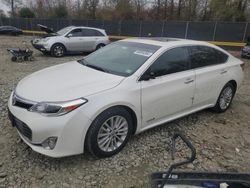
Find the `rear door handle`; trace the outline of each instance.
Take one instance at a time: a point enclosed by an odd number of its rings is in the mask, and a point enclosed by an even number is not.
[[[194,82],[194,80],[190,78],[191,79],[187,79],[184,83],[186,84],[190,84],[190,83]]]
[[[227,70],[222,70],[220,74],[224,74],[227,73]]]

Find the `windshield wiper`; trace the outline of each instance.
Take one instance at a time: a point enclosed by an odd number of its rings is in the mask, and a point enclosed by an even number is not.
[[[108,71],[100,67],[94,65],[86,64],[85,65],[85,66],[98,70],[104,72],[108,72]]]
[[[78,60],[79,64],[80,62],[81,64],[94,69],[97,70],[104,72],[109,73],[109,71],[100,67],[96,66],[97,65],[92,65],[88,63],[87,62],[86,60],[82,59],[83,60]]]

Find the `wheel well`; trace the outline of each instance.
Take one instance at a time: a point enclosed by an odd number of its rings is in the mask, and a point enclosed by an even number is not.
[[[137,117],[135,113],[130,107],[121,105],[120,107],[121,107],[127,110],[131,116],[132,118],[133,123],[133,127],[132,134],[136,134],[135,133],[137,129]]]
[[[231,83],[234,87],[236,92],[237,88],[237,82],[234,80],[232,80],[227,83]]]
[[[96,48],[101,45],[105,46],[105,44],[104,43],[100,43],[96,45]]]
[[[52,45],[50,50],[52,50],[52,49],[55,45],[59,45],[58,44],[63,46],[66,52],[67,50],[64,44],[58,42]]]
[[[110,107],[107,109],[106,110],[116,107],[124,108],[128,113],[129,111],[130,116],[131,114],[133,126],[132,134],[136,134],[135,133],[137,129],[137,118],[136,114],[130,107],[123,105],[116,105],[118,106],[114,106]]]
[[[119,107],[123,108],[127,111],[128,111],[132,118],[133,127],[132,134],[134,135],[137,129],[137,117],[135,113],[130,107],[123,105],[116,105],[118,106],[113,106],[107,109],[106,110],[110,109],[110,108]],[[84,150],[86,147],[86,141],[87,137],[86,135],[84,145]],[[87,135],[88,135],[89,127],[86,134]]]

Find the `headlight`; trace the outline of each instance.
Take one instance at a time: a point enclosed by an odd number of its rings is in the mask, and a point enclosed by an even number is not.
[[[87,99],[82,98],[74,100],[63,102],[41,102],[34,105],[29,109],[29,111],[36,112],[46,116],[60,116],[68,113],[74,110],[87,102]]]
[[[48,42],[50,39],[51,38],[42,38],[40,41],[44,43]]]

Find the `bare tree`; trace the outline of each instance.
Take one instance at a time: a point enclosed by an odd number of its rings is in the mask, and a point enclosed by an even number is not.
[[[166,21],[167,17],[167,12],[168,4],[168,0],[164,0],[164,18]]]
[[[11,16],[14,17],[15,17],[15,7],[20,5],[22,2],[21,0],[3,0],[9,7],[10,5],[11,11]]]
[[[89,0],[89,8],[90,16],[92,19],[96,19],[96,13],[97,7],[99,3],[99,0]]]
[[[147,0],[134,0],[133,2],[134,8],[135,6],[136,15],[136,19],[143,19],[142,14],[145,10],[145,6],[149,3],[148,2]]]
[[[183,0],[179,0],[178,2],[177,15],[177,19],[180,19],[181,17],[182,1]]]
[[[171,0],[170,3],[170,19],[171,21],[174,17],[174,0]]]
[[[161,0],[157,0],[157,8],[156,19],[158,20],[160,17],[160,10],[161,4]]]

